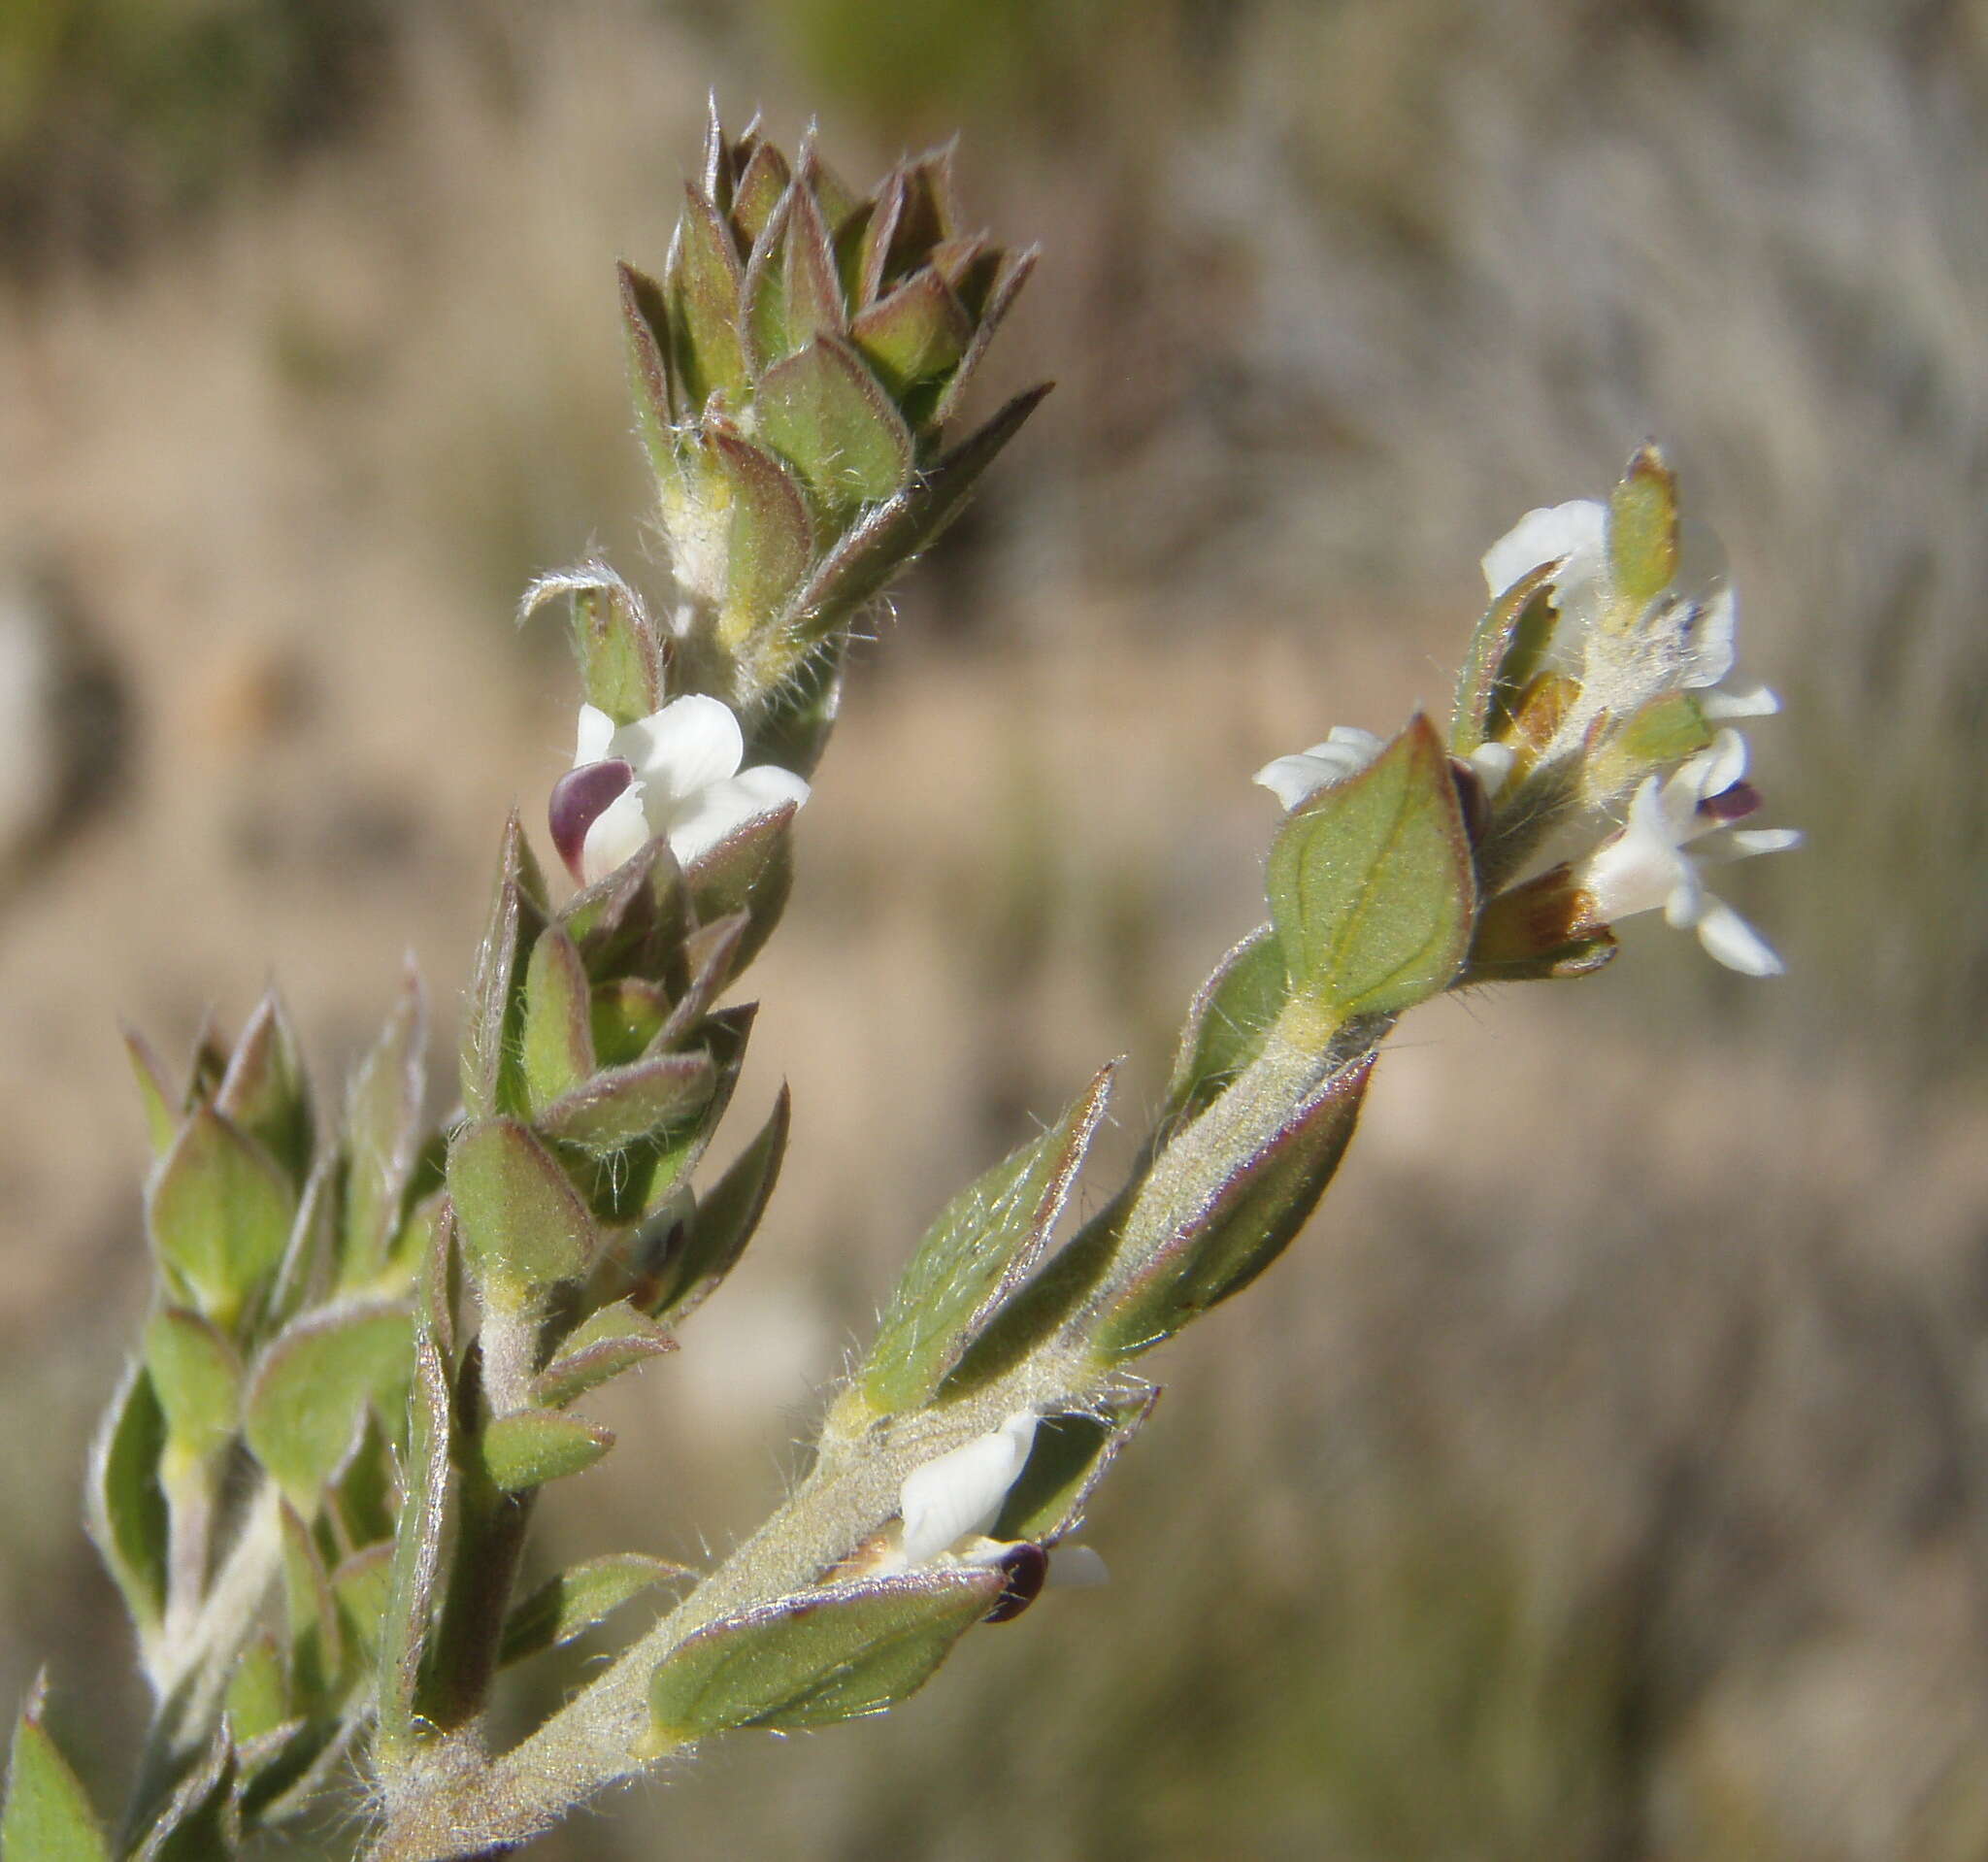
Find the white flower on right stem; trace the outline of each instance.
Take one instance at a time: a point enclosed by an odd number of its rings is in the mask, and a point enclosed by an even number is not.
[[[1573,880],[1591,901],[1595,919],[1604,924],[1660,907],[1672,926],[1695,930],[1703,947],[1716,961],[1741,974],[1760,977],[1782,974],[1783,962],[1742,916],[1706,887],[1701,870],[1705,865],[1791,848],[1803,839],[1797,830],[1737,828],[1758,806],[1759,796],[1745,781],[1746,746],[1738,731],[1723,730],[1708,749],[1683,763],[1669,778],[1647,777],[1634,792],[1625,825],[1574,868]],[[1702,840],[1708,844],[1688,854],[1684,848]]]

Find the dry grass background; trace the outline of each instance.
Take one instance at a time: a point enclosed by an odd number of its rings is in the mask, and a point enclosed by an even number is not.
[[[1273,1280],[1161,1361],[1170,1395],[1091,1522],[1117,1579],[970,1644],[935,1687],[890,1720],[788,1743],[742,1740],[545,1845],[548,1856],[1503,1859],[1963,1862],[1988,1855],[1987,814],[1980,781],[1988,613],[1988,12],[1961,3],[940,0],[374,8],[23,0],[0,31],[0,1698],[52,1657],[59,1706],[96,1776],[115,1775],[135,1712],[114,1604],[75,1527],[82,1446],[145,1294],[136,1222],[141,1146],[114,1017],[184,1045],[210,1003],[237,1022],[273,970],[334,1082],[415,953],[447,1052],[501,812],[561,767],[573,709],[558,642],[510,628],[522,581],[600,544],[642,567],[641,466],[626,433],[610,261],[659,259],[708,83],[789,135],[815,110],[851,173],[961,123],[969,201],[1047,254],[1008,340],[1007,379],[1063,382],[970,520],[911,581],[862,664],[809,816],[797,904],[755,978],[764,1004],[742,1121],[788,1077],[798,1118],[784,1187],[754,1255],[674,1357],[601,1413],[643,1438],[550,1511],[561,1550],[722,1546],[780,1487],[814,1405],[929,1214],[1112,1052],[1131,1051],[1130,1107],[1156,1091],[1178,1009],[1213,956],[1253,921],[1270,804],[1242,777],[1338,720],[1381,727],[1444,695],[1485,544],[1527,505],[1598,490],[1646,432],[1669,443],[1746,595],[1747,666],[1793,701],[1757,738],[1773,811],[1812,844],[1735,883],[1793,964],[1780,984],[1743,985],[1655,930],[1596,982],[1436,1006],[1403,1031],[1328,1212]]]

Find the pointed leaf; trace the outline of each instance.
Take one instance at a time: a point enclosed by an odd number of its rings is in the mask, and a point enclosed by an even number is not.
[[[534,1113],[585,1081],[596,1071],[591,1030],[591,985],[577,946],[562,928],[553,925],[536,942],[527,964],[522,1065]]]
[[[1108,1404],[1102,1415],[1069,1414],[1045,1418],[1037,1429],[1027,1464],[1010,1491],[990,1533],[992,1538],[1051,1547],[1082,1526],[1087,1501],[1120,1452],[1146,1420],[1158,1399],[1157,1389]]]
[[[487,1425],[478,1445],[483,1472],[502,1493],[518,1493],[585,1470],[606,1454],[615,1442],[612,1430],[558,1413],[527,1411],[496,1418]]]
[[[220,1862],[238,1850],[240,1831],[231,1789],[235,1776],[234,1752],[227,1726],[218,1727],[194,1768],[184,1778],[136,1851],[133,1862]]]
[[[622,978],[595,985],[590,1002],[590,1025],[597,1057],[602,1066],[614,1067],[629,1063],[648,1049],[672,1014],[668,996],[661,987],[641,978]]]
[[[690,972],[690,982],[679,999],[672,1006],[654,1040],[658,1050],[674,1049],[690,1041],[717,996],[722,992],[742,966],[740,952],[752,926],[749,912],[740,911],[705,921],[684,945],[684,956]]]
[[[409,1349],[412,1318],[405,1306],[325,1308],[294,1322],[265,1348],[254,1368],[243,1401],[245,1437],[251,1452],[278,1482],[291,1505],[307,1519],[316,1513],[323,1490],[356,1443],[369,1401],[395,1382]]]
[[[709,1101],[715,1082],[715,1071],[709,1053],[695,1051],[660,1054],[599,1073],[544,1109],[538,1121],[541,1129],[558,1141],[597,1152],[615,1151],[695,1118]]]
[[[0,1812],[0,1862],[109,1862],[111,1852],[104,1830],[81,1783],[41,1721],[44,1687],[38,1680],[15,1729],[10,1757],[4,1812]]]
[[[519,622],[526,621],[543,603],[560,593],[569,597],[571,640],[586,701],[608,715],[617,727],[647,716],[662,707],[666,655],[663,644],[638,592],[604,563],[591,562],[572,571],[538,578],[520,602]]]
[[[232,1731],[244,1746],[256,1741],[292,1719],[282,1663],[274,1635],[266,1631],[249,1644],[237,1662],[227,1687],[225,1702]]]
[[[742,288],[744,327],[751,358],[761,372],[798,347],[790,338],[786,306],[785,249],[791,202],[783,199],[754,236],[744,274]]]
[[[1272,926],[1264,925],[1231,948],[1202,987],[1191,1005],[1167,1093],[1163,1125],[1174,1126],[1190,1120],[1261,1053],[1265,1036],[1289,998],[1289,980],[1284,956]]]
[[[929,266],[917,272],[889,294],[861,313],[850,327],[851,340],[874,368],[887,389],[901,401],[914,385],[940,378],[960,361],[971,342],[974,325],[944,278]]]
[[[379,1274],[401,1224],[407,1191],[418,1152],[418,1117],[425,1082],[425,1004],[418,979],[411,967],[399,998],[352,1082],[347,1110],[348,1171],[344,1208],[345,1238],[341,1282],[348,1286],[365,1286]]]
[[[706,926],[738,914],[746,921],[726,954],[726,972],[734,977],[747,966],[777,926],[793,885],[792,828],[798,806],[790,803],[746,821],[693,861],[684,873],[692,907],[699,923]],[[684,1031],[675,1012],[665,1039],[679,1038]]]
[[[639,434],[658,479],[675,474],[675,427],[686,415],[673,374],[675,350],[663,288],[656,281],[623,262],[617,262],[629,381],[637,415]]]
[[[722,392],[735,406],[743,403],[747,378],[739,323],[742,279],[739,255],[731,234],[712,202],[686,184],[682,211],[665,278],[665,295],[675,351],[673,359],[691,416],[701,415],[713,392]]]
[[[295,1191],[268,1155],[211,1108],[201,1107],[190,1114],[152,1180],[148,1199],[148,1227],[170,1284],[223,1329],[233,1329],[245,1306],[263,1288],[282,1258],[295,1208]]]
[[[1510,726],[1522,694],[1541,665],[1557,620],[1551,579],[1558,565],[1549,562],[1533,570],[1494,599],[1474,630],[1458,680],[1450,744],[1455,753],[1466,756],[1488,740],[1502,738]]]
[[[734,223],[748,244],[757,240],[789,186],[792,177],[785,158],[771,144],[759,143],[752,150],[737,182],[730,212]]]
[[[1161,1242],[1104,1290],[1104,1316],[1087,1330],[1092,1348],[1109,1360],[1142,1353],[1246,1285],[1276,1259],[1302,1228],[1335,1172],[1354,1130],[1374,1060],[1371,1053],[1328,1078],[1259,1148],[1232,1171],[1225,1181]]]
[[[637,1293],[636,1304],[679,1321],[702,1304],[733,1269],[756,1230],[770,1197],[783,1158],[790,1123],[790,1096],[784,1082],[767,1123],[707,1194],[699,1200],[687,1231],[657,1276],[657,1283]]]
[[[521,1047],[524,961],[545,924],[543,881],[514,809],[507,821],[500,856],[499,873],[466,1004],[460,1076],[464,1107],[473,1118],[523,1108],[523,1091],[518,1054]]]
[[[675,1342],[667,1330],[623,1299],[597,1311],[563,1342],[553,1359],[534,1380],[530,1388],[534,1401],[545,1409],[559,1409],[626,1371],[675,1347]]]
[[[801,490],[774,455],[743,439],[729,423],[708,422],[707,437],[731,498],[727,542],[727,578],[723,614],[743,629],[778,614],[808,570],[814,549],[812,526]]]
[[[542,1585],[513,1609],[505,1626],[500,1661],[506,1665],[575,1640],[639,1595],[660,1583],[690,1575],[685,1567],[638,1553],[610,1554],[573,1566]]]
[[[1104,1113],[1114,1067],[1103,1069],[1053,1128],[1020,1148],[953,1199],[925,1235],[899,1283],[858,1380],[864,1396],[878,1413],[898,1413],[927,1402],[996,1308],[1040,1259]]]
[[[995,416],[886,504],[866,515],[829,553],[794,602],[792,627],[800,639],[824,638],[886,584],[914,554],[928,547],[963,506],[967,495],[989,464],[1050,390],[1047,382],[1013,398]]]
[[[1607,525],[1607,549],[1611,579],[1618,596],[1635,610],[1630,621],[1675,578],[1678,556],[1675,481],[1656,448],[1644,445],[1632,459],[1627,474],[1611,493]]]
[[[1038,262],[1038,250],[1032,248],[1004,255],[979,316],[973,339],[930,416],[931,427],[942,428],[955,418],[998,329]]]
[[[126,1027],[121,1032],[144,1108],[149,1138],[154,1158],[162,1157],[170,1147],[179,1128],[181,1108],[154,1048],[136,1030]]]
[[[385,1779],[398,1776],[430,1731],[415,1711],[422,1663],[432,1623],[446,1522],[451,1417],[446,1368],[432,1333],[424,1324],[415,1335],[415,1374],[411,1403],[407,1480],[389,1577],[389,1599],[382,1625],[378,1670],[379,1721],[374,1753]]]
[[[880,1712],[912,1694],[936,1671],[955,1642],[991,1610],[1004,1584],[999,1571],[957,1568],[908,1573],[885,1579],[824,1585],[712,1624],[680,1644],[654,1671],[649,1689],[651,1727],[646,1751],[659,1753],[728,1729],[748,1726],[798,1729]]]
[[[165,1419],[148,1372],[135,1360],[128,1368],[92,1445],[86,1513],[89,1533],[125,1600],[143,1640],[158,1627],[164,1608],[169,1526],[167,1508],[159,1481],[159,1462],[165,1446]]]
[[[533,1134],[511,1118],[495,1118],[473,1123],[456,1135],[449,1151],[448,1178],[464,1255],[479,1279],[535,1290],[580,1274],[596,1252],[598,1237],[586,1208],[558,1163]]]
[[[243,1366],[234,1347],[211,1322],[185,1309],[165,1307],[154,1313],[145,1329],[145,1356],[151,1382],[165,1418],[168,1435],[177,1451],[198,1462],[219,1451],[233,1436],[238,1418]]]
[[[366,1546],[341,1562],[331,1574],[330,1579],[348,1649],[369,1665],[376,1661],[382,1638],[383,1620],[390,1601],[392,1544],[381,1543]]]
[[[279,997],[272,988],[261,1000],[243,1034],[214,1102],[215,1110],[259,1145],[300,1184],[309,1171],[315,1143],[309,1088],[296,1037]]]
[[[1309,998],[1338,1025],[1356,1014],[1395,1013],[1446,987],[1456,975],[1467,948],[1474,909],[1474,870],[1447,754],[1425,718],[1418,716],[1368,769],[1324,789],[1290,815],[1271,849],[1267,881],[1274,924],[1290,968],[1294,996]]]
[[[805,186],[794,189],[783,241],[784,322],[788,347],[796,349],[817,335],[839,336],[846,327],[846,315],[830,234],[812,191]]]
[[[887,499],[907,483],[914,453],[910,432],[867,366],[840,337],[822,336],[769,370],[761,381],[756,403],[761,434],[772,447],[794,465],[820,505],[838,521],[866,503]]]

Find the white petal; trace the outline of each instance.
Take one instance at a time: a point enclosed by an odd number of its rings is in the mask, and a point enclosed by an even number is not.
[[[651,837],[651,829],[645,813],[641,782],[626,787],[589,825],[582,844],[581,869],[584,881],[590,884],[613,871],[640,850]]]
[[[1681,873],[1664,902],[1664,914],[1667,923],[1674,929],[1688,929],[1698,924],[1706,911],[1716,902],[1705,890],[1696,869],[1689,860],[1680,860]]]
[[[613,721],[607,714],[590,704],[583,703],[580,709],[578,740],[574,763],[576,768],[604,760],[611,755],[610,746],[615,730]]]
[[[1725,902],[1707,896],[1697,925],[1698,936],[1706,951],[1719,963],[1741,974],[1753,977],[1766,977],[1783,974],[1785,966],[1777,955],[1746,921]]]
[[[1102,1586],[1110,1581],[1110,1574],[1105,1559],[1091,1546],[1078,1544],[1067,1544],[1056,1546],[1050,1553],[1046,1588],[1086,1588]]]
[[[1576,876],[1579,885],[1593,897],[1599,918],[1607,923],[1666,905],[1677,887],[1690,880],[1690,864],[1679,852],[1654,778],[1646,778],[1632,799],[1627,824],[1587,857]]]
[[[1342,772],[1321,757],[1309,753],[1295,753],[1276,758],[1252,776],[1252,781],[1273,791],[1287,811],[1295,809],[1319,789],[1340,779]]]
[[[1728,858],[1739,858],[1792,849],[1802,845],[1805,837],[1800,830],[1784,828],[1780,829],[1733,829],[1712,845]]]
[[[1714,690],[1703,692],[1698,702],[1706,717],[1713,722],[1726,722],[1776,715],[1782,709],[1777,695],[1763,684],[1729,692]]]
[[[1037,1417],[1025,1413],[1011,1416],[1001,1427],[917,1468],[903,1482],[900,1501],[905,1557],[914,1565],[930,1560],[969,1534],[984,1532],[997,1516],[1008,1492],[1026,1462],[1036,1433]]]
[[[1508,779],[1516,759],[1516,752],[1512,746],[1500,743],[1484,743],[1471,752],[1467,760],[1477,775],[1487,799],[1495,799]]]
[[[1701,688],[1715,685],[1730,673],[1734,661],[1737,625],[1737,599],[1730,585],[1723,585],[1712,592],[1695,611],[1688,611],[1682,640],[1682,665],[1676,682],[1684,688]]]
[[[788,803],[805,801],[810,791],[803,780],[773,766],[759,766],[738,777],[710,783],[674,806],[662,825],[673,852],[682,864],[689,865],[742,825]]]
[[[1362,727],[1341,725],[1330,728],[1325,745],[1317,748],[1310,753],[1330,756],[1335,748],[1342,754],[1350,753],[1360,759],[1355,767],[1364,767],[1378,757],[1385,746],[1385,740],[1376,734]]]
[[[1677,774],[1688,781],[1697,800],[1721,794],[1744,778],[1748,760],[1746,741],[1740,733],[1729,727],[1720,731],[1709,748],[1685,763]]]
[[[1607,514],[1605,506],[1590,499],[1532,510],[1481,558],[1487,586],[1494,596],[1504,592],[1532,571],[1546,563],[1564,559],[1564,566],[1555,578],[1564,613],[1584,604],[1604,570]]]
[[[744,756],[744,736],[735,714],[719,700],[702,695],[686,695],[614,734],[613,754],[626,758],[658,796],[657,807],[684,800],[710,784],[734,777]]]

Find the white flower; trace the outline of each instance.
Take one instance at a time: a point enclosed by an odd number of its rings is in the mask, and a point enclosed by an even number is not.
[[[902,1555],[907,1565],[919,1565],[957,1547],[963,1541],[983,1536],[998,1516],[1009,1492],[1027,1462],[1037,1429],[1037,1416],[1025,1412],[1009,1416],[1002,1426],[918,1467],[903,1481],[899,1503],[903,1523]]]
[[[1700,870],[1702,865],[1793,848],[1802,840],[1795,830],[1747,830],[1731,826],[1757,807],[1758,798],[1744,780],[1747,748],[1738,732],[1727,728],[1706,751],[1686,761],[1667,779],[1648,777],[1634,792],[1625,825],[1575,868],[1574,880],[1593,900],[1596,916],[1606,923],[1661,907],[1672,926],[1695,929],[1704,948],[1715,960],[1742,974],[1763,977],[1782,973],[1781,959],[1736,911],[1706,889]],[[1716,833],[1718,840],[1691,855],[1682,850],[1690,844]]]
[[[1274,791],[1288,811],[1296,808],[1319,789],[1344,780],[1369,766],[1385,747],[1382,739],[1368,730],[1349,726],[1334,726],[1326,740],[1305,751],[1276,758],[1256,773],[1251,781]]]
[[[1288,811],[1298,808],[1320,789],[1344,781],[1373,764],[1385,747],[1385,740],[1360,727],[1335,726],[1325,740],[1307,750],[1276,758],[1253,776],[1252,781],[1275,792]],[[1487,798],[1495,798],[1515,765],[1515,752],[1507,745],[1486,743],[1465,758],[1475,770]]]
[[[1557,561],[1562,565],[1552,579],[1561,612],[1570,620],[1584,626],[1598,615],[1607,579],[1607,508],[1597,500],[1579,500],[1529,512],[1482,556],[1481,564],[1490,594],[1501,595],[1537,568]]]
[[[706,695],[685,695],[646,717],[617,728],[607,715],[591,705],[581,705],[574,768],[553,791],[552,833],[561,854],[583,883],[593,883],[625,862],[653,837],[661,834],[679,862],[690,863],[747,821],[788,805],[805,803],[812,790],[802,777],[770,764],[740,770],[746,747],[739,721],[728,706]]]

